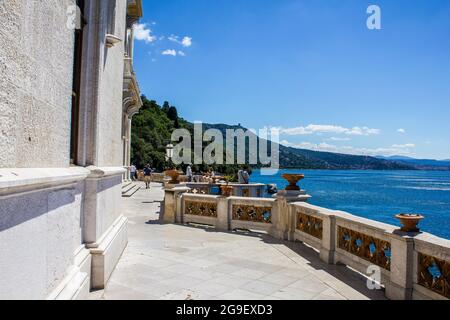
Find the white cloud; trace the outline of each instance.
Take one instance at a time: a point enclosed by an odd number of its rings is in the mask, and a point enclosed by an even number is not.
[[[413,144],[409,144],[399,145],[395,144],[389,147],[379,148],[358,148],[351,146],[338,146],[322,142],[317,144],[309,142],[294,143],[284,140],[279,143],[285,146],[316,151],[320,151],[337,153],[346,154],[358,155],[375,156],[381,156],[379,155],[388,156],[396,155],[411,156],[415,154],[411,150],[416,146]]]
[[[181,50],[177,51],[174,49],[168,49],[161,52],[162,56],[163,55],[177,56],[184,56],[182,57],[186,56],[186,53],[182,51]]]
[[[174,35],[170,35],[168,38],[168,40],[179,43],[180,41],[179,42],[179,37]]]
[[[332,137],[327,140],[334,141],[350,141],[351,139],[347,137],[339,138],[341,137]]]
[[[407,144],[402,144],[404,145],[395,144],[391,146],[394,148],[415,148],[416,146],[415,144],[409,143]]]
[[[141,41],[145,41],[146,43],[150,43],[155,41],[156,39],[156,37],[152,35],[152,30],[146,26],[148,25],[146,24],[135,24],[133,28],[134,28],[134,33],[135,39]]]
[[[181,42],[184,47],[190,47],[192,44],[192,38],[187,36],[185,36]]]
[[[184,47],[188,47],[192,46],[192,38],[187,36],[186,36],[180,41],[178,36],[174,35],[172,35],[168,37],[168,40],[175,42],[183,46]]]
[[[308,135],[328,133],[331,134],[339,134],[352,135],[363,136],[376,135],[380,133],[380,129],[374,129],[364,126],[365,127],[360,127],[346,128],[341,126],[331,125],[321,125],[311,124],[305,127],[302,126],[291,128],[280,128],[280,134],[295,136],[296,135]]]
[[[165,50],[160,54],[165,55],[177,56],[177,51],[173,49],[169,49]]]
[[[406,130],[402,128],[401,128],[397,130],[398,133],[405,134],[406,132]]]

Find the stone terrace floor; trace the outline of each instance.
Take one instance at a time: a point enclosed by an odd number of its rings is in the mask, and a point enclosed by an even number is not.
[[[129,243],[105,290],[91,293],[91,299],[132,300],[164,299],[185,300],[229,300],[292,299],[299,300],[318,299],[322,300],[341,299],[384,299],[384,292],[367,290],[365,278],[342,265],[334,266],[321,262],[316,252],[301,243],[293,243],[277,240],[267,235],[217,232],[212,229],[159,223],[159,213],[164,194],[160,185],[153,184],[151,190],[145,190],[144,186],[131,198],[123,198],[123,212],[129,219]]]

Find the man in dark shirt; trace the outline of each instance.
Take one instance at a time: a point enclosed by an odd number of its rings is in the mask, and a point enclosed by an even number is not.
[[[146,189],[148,189],[150,188],[151,178],[152,170],[150,166],[150,164],[147,164],[144,169],[143,171],[144,173],[144,180],[146,185]]]

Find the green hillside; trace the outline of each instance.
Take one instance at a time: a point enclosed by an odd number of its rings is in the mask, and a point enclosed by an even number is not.
[[[140,168],[149,163],[160,171],[165,169],[166,164],[165,160],[166,146],[170,141],[172,131],[177,128],[184,128],[193,133],[193,124],[178,116],[177,108],[166,102],[161,106],[143,96],[143,106],[138,114],[133,117],[132,126],[132,162]],[[414,165],[366,156],[359,156],[307,150],[280,146],[280,164],[282,168],[315,169],[353,169],[364,170],[368,169],[377,170],[396,170],[415,169]],[[224,135],[227,129],[246,129],[239,125],[215,124],[204,124],[203,130],[212,129],[219,129]],[[240,166],[234,165],[213,165],[212,168],[216,171],[228,174],[235,173]],[[193,165],[194,171],[206,171],[209,167],[205,165]]]

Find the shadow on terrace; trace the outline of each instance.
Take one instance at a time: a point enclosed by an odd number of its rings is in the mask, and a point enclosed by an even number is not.
[[[279,240],[264,232],[226,231],[222,232],[213,228],[196,225],[165,223],[161,222],[160,212],[164,202],[164,191],[160,184],[153,184],[150,190],[141,189],[131,198],[123,198],[123,211],[129,220],[129,243],[105,290],[92,293],[91,299],[145,299],[208,300],[225,299],[236,300],[291,299],[310,300],[385,299],[384,290],[369,290],[366,285],[367,280],[360,274],[343,265],[330,265],[321,260],[317,251],[302,243]]]

